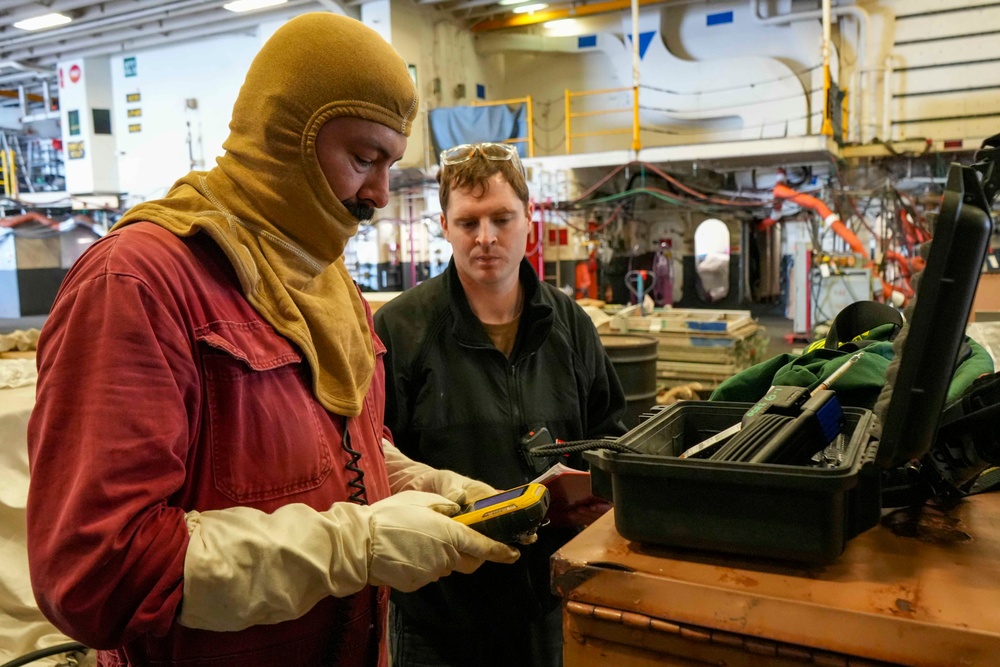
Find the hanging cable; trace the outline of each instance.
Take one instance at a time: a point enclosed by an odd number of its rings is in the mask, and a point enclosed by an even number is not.
[[[343,423],[343,436],[341,445],[343,450],[351,456],[351,460],[345,465],[346,469],[355,476],[348,481],[348,489],[354,489],[347,500],[362,505],[368,505],[366,490],[364,483],[364,471],[358,464],[362,456],[361,452],[352,448],[349,430],[349,419],[345,417]]]

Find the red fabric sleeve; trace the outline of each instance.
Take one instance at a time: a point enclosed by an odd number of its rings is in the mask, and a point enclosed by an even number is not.
[[[104,272],[93,266],[102,253],[92,253],[91,269],[75,267],[62,289],[39,340],[37,399],[28,430],[31,479],[27,509],[30,571],[34,594],[43,613],[65,634],[94,648],[115,648],[145,633],[162,636],[173,622],[182,595],[184,559],[188,540],[183,508],[167,506],[167,499],[184,484],[186,459],[200,405],[200,387],[190,337],[144,282],[132,275]]]

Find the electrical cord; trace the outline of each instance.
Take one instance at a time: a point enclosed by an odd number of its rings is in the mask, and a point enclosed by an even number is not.
[[[643,454],[639,450],[620,443],[615,440],[593,439],[586,439],[577,441],[559,442],[541,445],[531,448],[528,452],[531,456],[542,457],[578,453],[598,449],[606,449],[622,453]]]
[[[365,485],[363,480],[364,476],[364,471],[358,464],[362,455],[360,451],[353,449],[350,442],[349,421],[345,416],[344,421],[344,433],[341,445],[343,450],[351,456],[351,460],[345,465],[346,470],[353,473],[354,477],[348,481],[348,485],[349,489],[354,489],[348,499],[351,502],[361,505],[368,505]]]
[[[19,657],[0,666],[1,667],[19,667],[44,658],[56,655],[67,653],[82,652],[88,650],[88,647],[78,642],[70,642],[49,647],[37,650]]]

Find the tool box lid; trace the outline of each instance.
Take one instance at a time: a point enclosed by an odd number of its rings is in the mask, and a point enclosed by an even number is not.
[[[919,458],[929,451],[935,439],[947,391],[964,338],[966,328],[993,225],[989,213],[994,190],[988,186],[986,194],[977,169],[955,163],[950,166],[945,191],[909,325],[900,335],[904,337],[901,358],[891,397],[885,413],[876,463],[883,468],[893,468]],[[995,150],[984,151],[976,156],[986,153],[991,159]]]

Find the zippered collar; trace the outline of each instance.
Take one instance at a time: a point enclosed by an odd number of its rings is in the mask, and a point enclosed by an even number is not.
[[[520,317],[517,338],[510,361],[514,362],[537,351],[550,332],[554,318],[552,306],[545,302],[538,276],[528,261],[522,257],[519,267],[519,280],[524,292],[524,306]],[[459,343],[466,346],[480,348],[494,348],[493,344],[477,316],[473,312],[463,289],[453,258],[442,276],[446,292],[449,296],[449,306],[454,320],[451,332]]]

